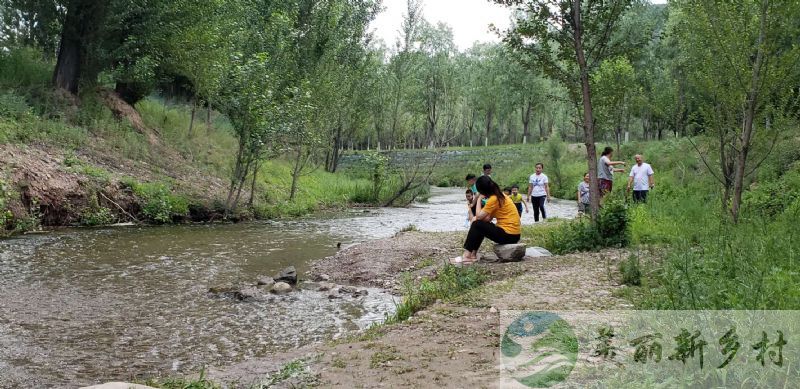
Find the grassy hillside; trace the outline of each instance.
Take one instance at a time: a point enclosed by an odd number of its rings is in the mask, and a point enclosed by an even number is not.
[[[42,61],[35,51],[22,50],[0,54],[0,216],[7,233],[35,229],[41,226],[108,224],[114,222],[135,221],[165,222],[218,219],[225,198],[236,142],[226,118],[213,111],[209,127],[205,122],[205,111],[199,113],[190,133],[190,106],[180,101],[168,101],[156,96],[145,99],[135,106],[143,125],[138,126],[114,116],[100,89],[84,93],[78,98],[54,91],[48,86],[53,64]],[[277,158],[264,164],[257,184],[252,208],[244,207],[236,218],[296,216],[322,208],[343,206],[358,198],[359,194],[371,186],[370,182],[317,170],[301,177],[296,201],[288,202],[291,179],[290,163]],[[243,195],[242,203],[249,200],[249,193]]]

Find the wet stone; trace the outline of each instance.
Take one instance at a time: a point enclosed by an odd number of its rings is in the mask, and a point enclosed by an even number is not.
[[[283,282],[294,286],[297,282],[297,274],[296,270],[294,266],[289,266],[281,271],[278,275],[274,278],[275,282]]]
[[[282,282],[276,282],[272,287],[270,291],[271,293],[278,294],[284,294],[288,293],[292,291],[292,287],[288,283]]]

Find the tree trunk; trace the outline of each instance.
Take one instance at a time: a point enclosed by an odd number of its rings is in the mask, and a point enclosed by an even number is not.
[[[258,172],[260,167],[260,163],[256,162],[253,167],[251,186],[250,191],[250,195],[248,201],[248,207],[252,208],[254,204],[254,193],[256,185]]]
[[[494,110],[495,109],[491,108],[487,110],[486,117],[485,141],[485,145],[488,145],[488,141],[490,136],[490,131],[491,131],[494,114]]]
[[[572,3],[573,9],[574,29],[573,33],[576,56],[577,61],[580,72],[581,90],[581,94],[583,106],[583,117],[584,139],[586,148],[588,169],[590,177],[590,211],[592,223],[596,226],[599,216],[599,195],[597,165],[597,159],[594,138],[594,122],[590,83],[586,60],[582,45],[582,40],[581,1],[576,1]]]
[[[84,63],[85,45],[84,37],[87,31],[90,20],[94,23],[95,21],[87,18],[93,9],[92,2],[84,0],[71,0],[68,5],[66,17],[62,29],[57,60],[52,81],[55,87],[67,90],[73,94],[77,94],[81,76],[82,64]]]
[[[754,120],[758,103],[760,88],[760,75],[764,54],[764,44],[767,12],[769,7],[769,0],[764,0],[761,8],[759,34],[756,44],[756,55],[752,70],[750,89],[747,98],[747,104],[744,118],[743,129],[740,148],[737,158],[733,189],[733,199],[731,209],[732,218],[734,223],[738,223],[739,217],[739,211],[742,199],[742,193],[744,185],[745,169],[752,139]]]
[[[188,131],[188,137],[191,138],[193,134],[194,118],[195,120],[197,105],[197,103],[196,96],[193,100],[191,111],[190,119],[190,123]]]
[[[341,133],[342,129],[341,124],[337,126],[332,153],[332,154],[328,171],[332,173],[335,173],[337,169],[340,156],[339,150],[339,146],[341,142]]]
[[[297,185],[302,167],[302,163],[301,165],[303,154],[301,145],[297,151],[297,155],[295,161],[294,168],[292,174],[292,180],[290,192],[289,201],[293,201],[296,195]]]
[[[523,139],[526,140],[530,137],[530,131],[529,127],[531,114],[532,110],[532,103],[530,99],[528,99],[525,107],[522,112],[523,134]]]
[[[209,134],[212,127],[211,126],[211,118],[212,110],[211,103],[207,101],[206,106],[207,106],[206,117],[206,130]]]

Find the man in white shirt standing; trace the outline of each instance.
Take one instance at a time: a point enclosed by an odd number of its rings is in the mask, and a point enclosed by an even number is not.
[[[627,191],[630,191],[633,183],[633,201],[636,203],[645,203],[647,199],[648,191],[654,187],[653,169],[648,163],[644,163],[642,155],[638,155],[634,156],[636,163],[631,169],[629,176],[627,187]]]

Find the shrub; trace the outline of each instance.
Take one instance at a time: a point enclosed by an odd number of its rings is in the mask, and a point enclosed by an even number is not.
[[[112,224],[115,220],[115,217],[110,209],[106,207],[99,206],[97,207],[91,207],[84,210],[81,214],[81,224],[85,226],[96,226]]]
[[[159,223],[167,223],[171,222],[176,218],[183,218],[188,214],[189,208],[188,201],[181,196],[173,195],[170,189],[166,184],[160,183],[139,183],[131,179],[124,179],[123,184],[131,188],[135,196],[139,199],[143,214],[150,220]]]
[[[44,86],[49,84],[52,74],[52,64],[44,60],[40,51],[33,48],[19,48],[6,53],[0,52],[0,87],[13,88],[25,88],[35,86]]]
[[[635,255],[631,254],[627,260],[620,263],[619,266],[619,270],[622,275],[622,284],[632,286],[637,286],[641,285],[641,274],[639,258]]]
[[[606,247],[622,247],[627,246],[630,240],[628,229],[628,221],[627,208],[624,203],[615,199],[608,199],[601,209],[597,225],[598,233],[601,240],[601,246]]]
[[[576,220],[562,224],[552,231],[545,247],[556,254],[561,254],[573,252],[594,250],[605,247],[626,247],[630,241],[628,229],[628,209],[623,203],[615,200],[608,200],[602,208],[596,228],[586,219]]]

